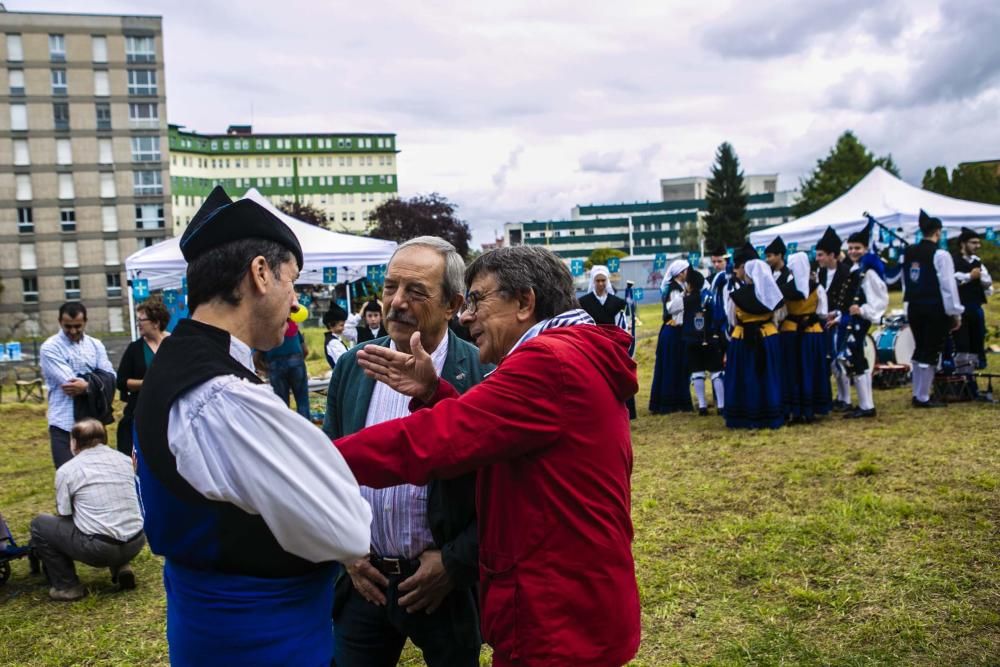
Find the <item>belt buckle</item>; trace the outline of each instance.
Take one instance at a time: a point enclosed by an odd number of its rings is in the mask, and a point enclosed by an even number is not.
[[[395,558],[380,558],[380,561],[384,569],[384,574],[400,576],[402,572],[401,559]]]

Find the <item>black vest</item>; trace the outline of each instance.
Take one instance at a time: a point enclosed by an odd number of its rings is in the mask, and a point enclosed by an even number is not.
[[[170,408],[180,395],[215,376],[232,375],[259,385],[262,381],[229,354],[230,336],[228,332],[187,318],[178,323],[172,335],[164,339],[145,377],[135,412],[136,447],[139,451],[139,478],[145,516],[145,528],[152,551],[191,568],[234,574],[272,578],[302,575],[328,566],[314,563],[289,553],[280,546],[261,516],[247,513],[231,503],[209,500],[192,487],[177,471],[177,462],[169,447],[167,437]]]
[[[609,324],[614,325],[617,315],[625,308],[626,304],[625,300],[615,295],[608,293],[605,301],[602,305],[593,292],[590,292],[579,299],[580,307],[586,311],[595,321],[598,324]]]
[[[852,303],[853,296],[850,292],[850,268],[844,261],[838,263],[828,289],[827,284],[828,269],[824,267],[819,269],[818,277],[819,283],[827,289],[829,311],[847,311]]]
[[[980,280],[972,280],[960,285],[958,289],[962,305],[980,305],[987,302],[985,291]],[[976,268],[982,268],[982,261],[977,257],[970,261],[959,253],[954,258],[955,272],[967,273]]]
[[[908,246],[904,252],[902,266],[904,285],[905,301],[911,306],[916,306],[922,309],[938,312],[942,315],[946,314],[940,289],[940,284],[934,262],[934,256],[938,248],[936,243],[924,239],[918,244]]]

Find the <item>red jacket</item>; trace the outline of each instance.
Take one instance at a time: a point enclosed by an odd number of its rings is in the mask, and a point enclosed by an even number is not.
[[[601,667],[624,664],[636,654],[640,636],[639,600],[631,551],[630,482],[632,460],[629,419],[624,400],[637,391],[636,365],[626,352],[631,338],[616,327],[581,325],[548,330],[526,342],[501,361],[494,373],[462,396],[442,380],[430,409],[419,410],[410,416],[368,428],[335,442],[361,484],[380,488],[401,483],[423,484],[433,477],[450,477],[479,469],[477,495],[480,538],[481,607],[483,636],[494,649],[494,665]]]

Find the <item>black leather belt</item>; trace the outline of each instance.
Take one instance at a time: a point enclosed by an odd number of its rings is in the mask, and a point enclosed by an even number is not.
[[[137,539],[143,535],[143,530],[140,531],[127,540],[121,541],[106,535],[100,534],[95,534],[90,537],[96,539],[105,543],[117,546],[122,546],[131,542]]]
[[[378,571],[387,576],[395,576],[410,577],[419,567],[421,562],[417,559],[381,557],[375,554],[370,554],[369,559],[371,563]]]

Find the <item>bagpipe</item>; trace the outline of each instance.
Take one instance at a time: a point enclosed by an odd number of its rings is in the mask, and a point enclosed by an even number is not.
[[[621,311],[616,319],[616,325],[630,333],[631,337],[631,342],[628,351],[630,357],[634,356],[636,345],[636,314],[638,306],[635,302],[634,289],[634,281],[627,280],[624,298],[626,303],[625,309]]]
[[[842,313],[838,326],[837,345],[835,361],[847,375],[855,376],[869,370],[869,363],[865,356],[864,349],[871,323],[860,315]],[[851,306],[860,306],[863,293],[864,278],[867,271],[875,271],[882,280],[886,280],[886,269],[884,263],[878,254],[875,238],[873,232],[876,226],[892,235],[899,241],[906,245],[906,241],[892,230],[878,222],[873,216],[865,212],[868,222],[867,229],[869,240],[869,251],[859,259],[859,270],[852,272],[851,278],[856,284],[851,285]]]

